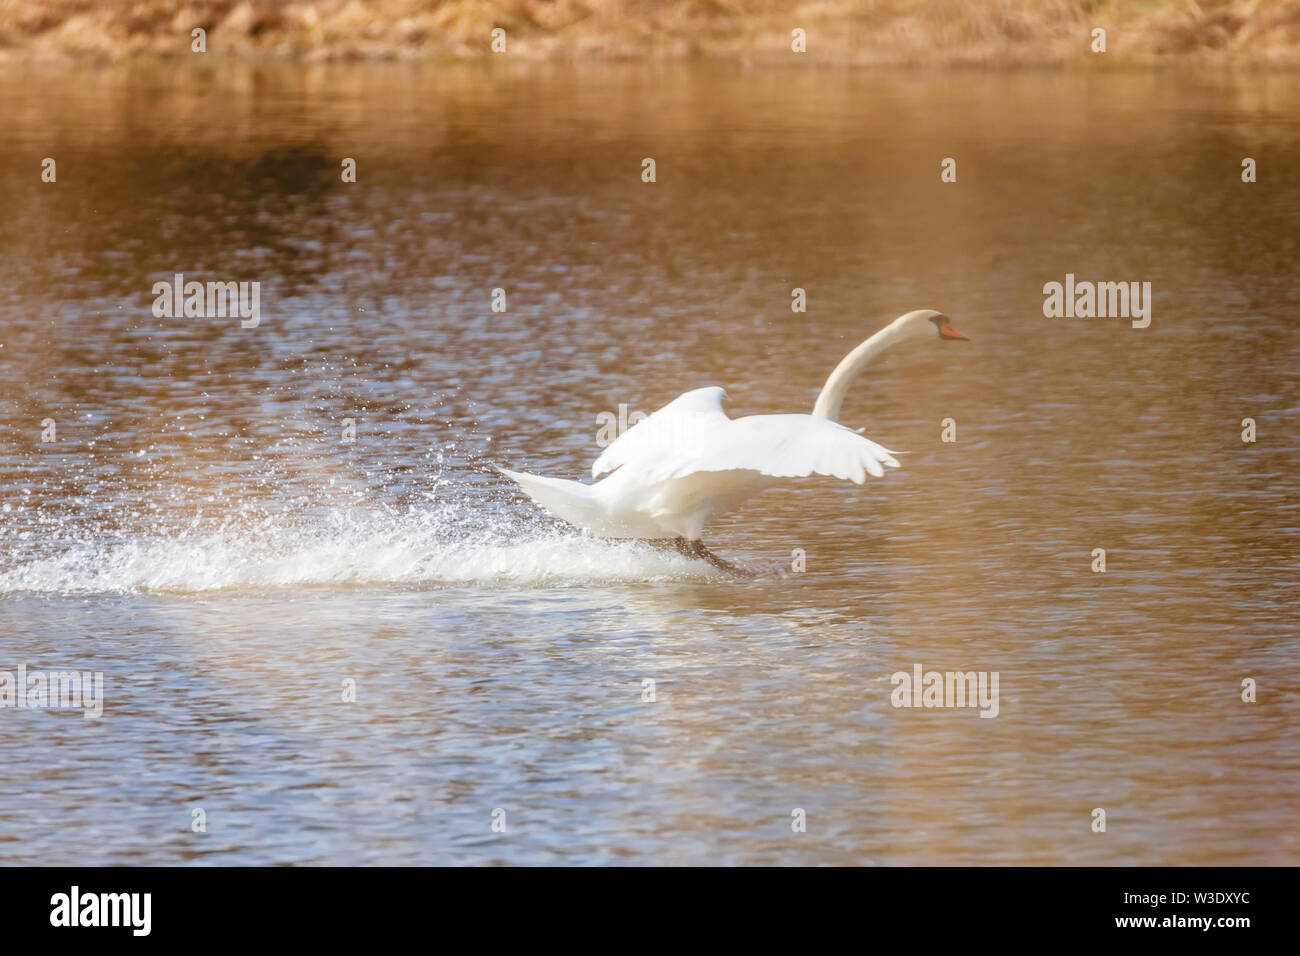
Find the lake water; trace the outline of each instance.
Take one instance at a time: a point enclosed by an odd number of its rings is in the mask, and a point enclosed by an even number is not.
[[[1300,616],[1295,609],[1300,528],[1300,282],[1300,75],[1287,74],[761,70],[708,66],[219,68],[0,73],[0,670],[103,671],[103,718],[63,710],[0,709],[0,861],[24,863],[1300,864]],[[742,581],[638,544],[594,541],[543,515],[490,465],[578,479],[597,455],[601,413],[651,411],[693,386],[725,386],[731,415],[807,410],[842,354],[902,311],[941,308],[972,342],[899,347],[853,389],[842,420],[903,455],[901,468],[862,486],[811,478],[756,498],[705,537],[713,549],[756,573]],[[186,279],[261,282],[259,325],[243,329],[238,318],[155,318],[153,283]],[[1082,280],[1151,282],[1152,323],[1043,316],[1044,283]],[[923,669],[999,673],[999,712],[893,707],[891,674]],[[942,159],[956,159],[957,182],[940,182]],[[57,182],[41,182],[42,158],[55,159]],[[1242,183],[1243,158],[1256,160],[1258,182]]]

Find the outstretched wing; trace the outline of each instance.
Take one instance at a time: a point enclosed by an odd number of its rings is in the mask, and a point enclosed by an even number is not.
[[[825,475],[862,484],[868,474],[880,478],[885,467],[900,467],[892,452],[849,429],[827,419],[803,414],[751,416],[728,422],[726,427],[713,430],[706,439],[657,469],[662,478],[676,478],[697,472],[746,470],[777,478]]]
[[[632,461],[654,461],[679,452],[717,425],[732,423],[720,406],[725,392],[721,387],[703,387],[683,394],[627,430],[605,449],[592,465],[592,477],[596,478]]]
[[[722,389],[706,388],[688,392],[627,431],[600,456],[592,467],[595,478],[618,467],[634,464],[643,481],[648,484],[701,472],[748,471],[775,478],[806,477],[816,473],[862,484],[868,474],[880,477],[885,467],[899,467],[891,451],[831,420],[804,414],[751,416],[731,421],[721,409]]]

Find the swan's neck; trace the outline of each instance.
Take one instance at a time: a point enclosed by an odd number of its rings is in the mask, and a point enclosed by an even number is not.
[[[855,348],[836,366],[825,383],[812,412],[813,416],[838,421],[842,404],[850,386],[859,376],[868,364],[880,354],[898,341],[897,328],[891,323]]]

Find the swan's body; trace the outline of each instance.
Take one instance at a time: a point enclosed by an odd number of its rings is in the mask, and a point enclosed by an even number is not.
[[[723,389],[711,386],[686,392],[625,432],[598,457],[592,467],[593,484],[500,470],[519,484],[535,503],[557,516],[604,538],[681,539],[695,546],[688,553],[711,556],[699,543],[708,522],[783,479],[818,474],[863,483],[867,475],[882,477],[885,467],[899,467],[892,452],[836,422],[847,389],[872,359],[891,346],[910,339],[964,339],[941,313],[925,310],[905,314],[860,345],[841,361],[828,379],[811,414],[754,415],[731,420],[722,409]]]

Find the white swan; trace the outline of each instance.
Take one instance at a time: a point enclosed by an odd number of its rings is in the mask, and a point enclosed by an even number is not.
[[[890,451],[836,422],[848,388],[870,362],[888,348],[908,340],[967,340],[950,326],[947,315],[930,310],[917,310],[903,315],[858,346],[837,365],[825,383],[811,414],[754,415],[732,420],[722,410],[723,388],[706,386],[685,393],[629,429],[605,449],[592,465],[593,484],[497,469],[520,485],[535,503],[560,518],[597,535],[610,538],[669,539],[683,553],[734,569],[703,546],[701,538],[706,523],[782,479],[820,474],[863,483],[867,474],[880,477],[884,467],[899,467]]]

